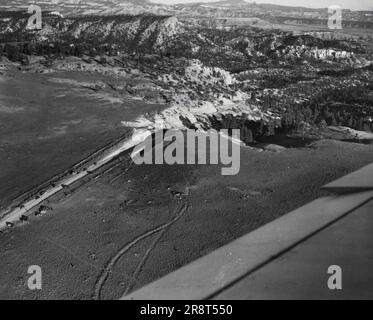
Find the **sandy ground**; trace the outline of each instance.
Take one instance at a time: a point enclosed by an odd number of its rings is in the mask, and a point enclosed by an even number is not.
[[[77,189],[56,196],[47,203],[54,209],[38,217],[32,217],[21,225],[0,234],[0,299],[67,299],[116,298],[166,274],[248,232],[322,195],[319,187],[373,161],[373,146],[322,139],[309,148],[290,148],[280,152],[268,151],[259,152],[245,147],[241,151],[241,172],[235,176],[221,176],[219,165],[129,165],[128,155],[122,158],[119,166],[97,178],[93,176]],[[43,286],[41,291],[32,291],[27,288],[27,268],[31,265],[39,265],[43,272]]]
[[[98,92],[83,86],[86,84],[112,82],[116,79],[100,75],[75,72],[64,72],[45,74],[14,72],[10,75],[0,76],[0,210],[4,208],[9,204],[9,200],[71,167],[71,166],[125,133],[126,129],[120,123],[124,120],[132,120],[146,112],[165,107],[160,105],[145,104],[141,101],[125,100],[108,87]]]

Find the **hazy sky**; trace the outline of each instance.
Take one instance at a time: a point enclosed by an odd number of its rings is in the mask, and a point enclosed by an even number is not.
[[[300,6],[318,8],[324,8],[330,5],[339,5],[343,8],[357,10],[373,10],[373,0],[256,0],[257,3],[270,3],[283,5],[296,6]],[[174,3],[201,2],[217,1],[215,0],[156,0],[150,0],[153,2],[172,4]],[[253,2],[250,0],[245,0],[248,2]]]

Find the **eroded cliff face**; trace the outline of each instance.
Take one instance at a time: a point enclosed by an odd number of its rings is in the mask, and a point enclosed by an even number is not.
[[[43,20],[43,28],[39,30],[28,31],[26,27],[28,19],[15,17],[9,20],[1,21],[0,26],[0,34],[3,42],[21,41],[48,42],[62,41],[71,42],[91,42],[97,44],[111,43],[123,48],[134,48],[145,47],[149,50],[161,49],[165,43],[183,31],[183,27],[175,17],[163,16],[127,16],[96,16],[73,18],[63,18],[56,16],[49,16]]]
[[[289,85],[283,88],[255,90],[256,94],[252,90],[245,90],[240,75],[235,75],[223,69],[208,67],[198,60],[192,60],[183,65],[184,72],[165,73],[158,77],[159,88],[167,97],[168,106],[164,111],[150,113],[143,115],[134,121],[123,121],[124,125],[135,129],[140,133],[145,130],[153,131],[164,129],[184,129],[188,128],[206,131],[210,129],[241,129],[241,140],[251,144],[257,137],[295,130],[313,130],[321,125],[348,126],[355,129],[368,131],[373,130],[373,111],[371,103],[373,96],[371,88],[368,83],[372,73],[368,68],[363,68],[355,74],[329,79],[320,78],[311,82],[304,81]],[[243,81],[254,86],[256,75],[252,73],[247,75],[250,80]]]

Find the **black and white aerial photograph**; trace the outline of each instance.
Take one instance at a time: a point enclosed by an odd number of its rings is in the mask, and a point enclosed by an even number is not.
[[[373,0],[0,0],[0,300],[118,300],[140,318],[191,318],[195,316],[233,318],[243,306],[236,300],[373,300]]]

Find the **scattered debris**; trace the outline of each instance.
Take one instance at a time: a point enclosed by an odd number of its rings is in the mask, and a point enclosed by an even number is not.
[[[37,210],[38,214],[36,212],[35,215],[36,215],[40,214],[44,214],[48,212],[49,211],[53,210],[52,208],[45,205],[41,205],[38,210],[38,212]]]
[[[246,191],[239,197],[243,200],[247,200],[251,197],[256,197],[261,195],[262,193],[258,191]]]
[[[240,194],[240,198],[243,200],[247,200],[251,197],[256,197],[262,195],[262,192],[255,190],[242,190],[238,188],[234,187],[228,187],[228,189],[234,192],[236,192]]]
[[[130,199],[123,202],[123,204],[127,206],[128,205],[129,205],[133,204],[137,202],[138,201],[134,199]]]
[[[181,197],[182,195],[182,193],[177,191],[173,191],[173,189],[171,192],[172,196],[177,197]]]
[[[189,187],[181,186],[176,185],[176,186],[167,187],[167,190],[170,192],[173,197],[178,198],[182,198],[180,197],[189,195]]]

